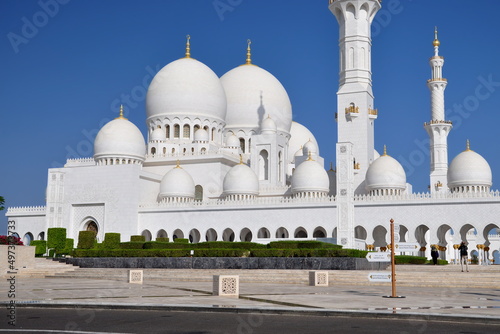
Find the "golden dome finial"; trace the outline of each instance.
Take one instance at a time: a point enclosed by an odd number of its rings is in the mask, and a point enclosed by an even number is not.
[[[248,64],[252,64],[251,57],[251,40],[249,39],[247,39],[247,47],[246,62],[247,66]]]
[[[464,151],[472,151],[470,148],[470,142],[468,138],[466,141],[466,150]]]
[[[176,162],[176,167],[174,168],[181,168],[180,165],[180,161],[178,158]]]
[[[240,160],[239,163],[240,165],[244,164],[243,161],[243,156],[241,153],[239,156]]]
[[[190,51],[190,35],[188,35],[190,34],[186,35],[186,47],[185,58],[191,58]]]
[[[114,119],[122,119],[126,120],[128,119],[124,117],[124,110],[123,105],[120,105],[120,107],[119,116],[116,118]]]
[[[387,149],[385,144],[384,146],[383,155],[381,156],[388,156],[387,153]]]
[[[438,34],[437,25],[435,28],[435,38],[433,42],[433,46],[435,47],[439,47],[440,45],[440,41],[438,39]]]

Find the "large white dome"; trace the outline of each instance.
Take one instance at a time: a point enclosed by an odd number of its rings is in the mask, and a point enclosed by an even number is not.
[[[375,160],[369,167],[366,173],[365,184],[368,191],[383,189],[395,189],[404,190],[406,187],[406,175],[404,169],[398,161],[385,154]]]
[[[146,111],[148,119],[155,116],[159,116],[198,117],[202,118],[206,117],[223,121],[226,116],[226,98],[224,90],[217,75],[207,66],[197,60],[190,58],[183,58],[172,62],[161,69],[156,75],[149,86],[146,99]]]
[[[110,158],[130,159],[144,161],[146,152],[146,146],[144,138],[140,130],[132,123],[121,116],[105,124],[98,133],[94,142],[94,159],[97,161],[101,159]]]
[[[288,155],[290,162],[293,162],[293,159],[297,151],[300,150],[302,146],[310,140],[316,147],[317,151],[317,155],[319,155],[319,147],[315,138],[313,134],[304,126],[296,122],[292,122],[290,133],[290,138],[288,148]]]
[[[247,64],[235,68],[223,75],[220,79],[226,93],[227,101],[226,128],[231,129],[251,129],[257,132],[262,121],[269,115],[275,122],[277,126],[277,130],[289,133],[292,121],[292,110],[290,101],[287,92],[279,81],[269,72],[257,66],[251,64]]]
[[[190,174],[181,167],[177,166],[165,174],[161,181],[160,186],[160,197],[165,198],[171,197],[178,198],[194,198],[195,194],[195,184],[193,179]]]
[[[487,161],[479,154],[471,150],[467,150],[462,152],[455,157],[449,166],[447,177],[448,179],[448,185],[450,189],[465,186],[483,186],[489,188],[492,184],[492,174],[491,169]]]
[[[320,164],[313,160],[308,159],[300,164],[293,173],[292,178],[292,193],[294,194],[304,192],[317,192],[327,194],[329,193],[330,180],[327,173],[324,169]]]
[[[257,176],[253,170],[246,165],[241,163],[232,167],[226,175],[225,175],[223,183],[223,191],[225,195],[248,195],[257,196],[259,193],[259,182]]]

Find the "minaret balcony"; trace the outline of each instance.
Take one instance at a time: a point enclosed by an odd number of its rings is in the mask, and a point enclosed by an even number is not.
[[[437,125],[444,125],[449,124],[447,125],[452,125],[452,121],[440,120],[431,120],[430,122],[426,122],[425,121],[424,126]]]
[[[345,114],[352,119],[355,118],[357,118],[359,115],[359,107],[352,105],[346,108],[345,109]]]
[[[435,78],[427,80],[427,83],[436,82],[447,82],[447,79],[443,78]]]

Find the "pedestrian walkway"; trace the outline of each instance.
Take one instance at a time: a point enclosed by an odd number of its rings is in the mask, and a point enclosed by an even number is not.
[[[300,312],[307,314],[314,312],[336,312],[353,315],[369,313],[416,316],[445,316],[484,321],[497,321],[500,325],[500,266],[471,266],[471,273],[462,273],[457,265],[443,266],[397,266],[397,277],[414,277],[412,286],[411,280],[398,281],[397,294],[406,298],[383,298],[392,294],[391,283],[369,283],[367,271],[331,271],[329,287],[307,286],[306,271],[284,271],[276,281],[276,271],[254,270],[252,275],[236,270],[204,270],[151,269],[145,270],[144,284],[129,284],[122,275],[128,272],[124,269],[114,269],[98,270],[105,275],[89,278],[89,270],[74,270],[68,278],[68,273],[49,277],[31,277],[27,275],[17,275],[15,282],[16,295],[14,300],[18,307],[35,306],[130,308],[180,309],[193,308],[216,311],[244,312]],[[233,298],[212,296],[212,274],[240,274],[240,298]],[[473,281],[487,275],[494,280],[478,288]],[[5,279],[0,282],[0,290],[8,292],[10,283]],[[4,303],[11,302],[6,293],[1,295],[0,301]],[[345,278],[340,281],[331,280],[338,274]],[[349,284],[349,275],[354,284]],[[83,277],[78,277],[79,271]]]

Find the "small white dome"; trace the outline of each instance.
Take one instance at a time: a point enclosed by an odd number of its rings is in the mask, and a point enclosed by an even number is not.
[[[168,64],[159,71],[153,79],[148,89],[146,100],[146,111],[148,119],[156,116],[167,117],[208,117],[208,118],[223,121],[226,115],[226,98],[224,90],[217,75],[208,67],[202,63],[192,58],[182,58]]]
[[[220,79],[226,93],[227,101],[226,128],[239,130],[240,129],[253,130],[258,131],[261,123],[267,113],[272,115],[278,130],[289,134],[292,121],[292,107],[287,92],[280,82],[269,72],[255,65],[242,65],[231,70],[225,74]]]
[[[327,173],[324,169],[320,164],[313,160],[308,159],[300,164],[295,170],[292,176],[292,193],[294,194],[302,192],[318,192],[326,194],[330,193],[329,192],[329,188],[330,180]]]
[[[237,136],[233,134],[231,134],[227,137],[226,142],[226,147],[238,147],[240,146],[240,142]]]
[[[317,150],[318,152],[317,145],[309,139],[303,146],[302,152],[303,150],[303,155],[309,155],[310,152],[311,154],[312,155],[317,155]]]
[[[256,174],[251,168],[241,162],[240,164],[233,166],[225,176],[223,183],[223,191],[225,195],[250,195],[257,196],[259,192],[259,182]]]
[[[488,188],[492,186],[492,174],[491,169],[487,161],[479,154],[471,150],[467,150],[462,152],[455,157],[449,166],[447,177],[448,179],[448,185],[450,189],[463,186],[482,186]]]
[[[121,116],[105,124],[98,133],[94,142],[94,158],[96,161],[102,158],[130,158],[137,160],[144,161],[146,152],[146,146],[144,138],[140,130],[132,123]]]
[[[366,173],[365,183],[367,191],[382,189],[395,189],[404,190],[406,187],[406,175],[404,169],[398,161],[385,154],[375,160],[369,167]]]
[[[160,197],[164,198],[168,197],[185,198],[194,198],[195,194],[195,184],[193,179],[190,174],[181,167],[177,166],[165,174],[162,179],[160,185]]]
[[[262,121],[261,126],[261,133],[266,134],[271,134],[276,133],[277,129],[277,126],[273,119],[269,116]]]
[[[151,135],[151,141],[165,141],[166,139],[165,132],[160,128],[155,128]]]
[[[317,142],[313,134],[304,126],[296,122],[292,122],[290,133],[290,138],[288,146],[288,155],[291,163],[293,162],[293,158],[298,150],[302,150],[302,145],[310,140],[314,143],[317,149],[317,155],[319,155],[319,147]]]
[[[208,142],[209,140],[209,136],[208,132],[204,129],[201,128],[197,130],[196,131],[194,134],[194,141],[197,142]]]

